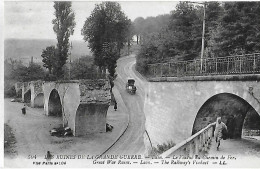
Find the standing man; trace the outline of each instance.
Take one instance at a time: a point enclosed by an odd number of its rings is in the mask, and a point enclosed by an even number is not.
[[[227,130],[227,126],[221,121],[221,117],[218,117],[216,123],[215,133],[214,133],[216,140],[217,146],[217,150],[219,150],[220,142],[222,138],[223,140],[223,131],[226,130]]]
[[[24,104],[23,108],[20,110],[22,110],[22,114],[25,115],[26,113],[26,104]]]
[[[117,103],[115,99],[114,108],[115,112],[117,109]]]

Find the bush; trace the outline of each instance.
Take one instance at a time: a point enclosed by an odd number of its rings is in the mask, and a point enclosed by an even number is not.
[[[6,98],[15,97],[16,95],[15,87],[13,86],[9,87],[11,86],[5,86],[4,91],[4,97]]]
[[[153,156],[157,156],[163,153],[176,145],[173,141],[169,141],[171,142],[164,143],[160,145],[157,145],[157,147],[153,147],[150,155]]]

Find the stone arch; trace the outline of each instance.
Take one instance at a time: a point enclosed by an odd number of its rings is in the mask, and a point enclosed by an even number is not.
[[[252,101],[245,100],[244,98],[235,94],[229,93],[218,93],[208,99],[200,108],[195,118],[192,130],[192,134],[194,134],[200,130],[205,127],[210,123],[215,122],[217,117],[221,116],[224,123],[229,124],[233,124],[228,126],[232,126],[234,127],[230,127],[230,135],[234,138],[240,138],[242,135],[242,129],[244,125],[246,117],[251,116],[257,117],[258,119],[258,124],[260,122],[260,118],[259,114],[250,103],[252,103]],[[249,127],[252,124],[248,123],[247,123]],[[246,118],[249,119],[250,121],[250,118]],[[260,127],[260,125],[257,126]]]
[[[61,117],[62,115],[62,108],[61,99],[59,94],[57,90],[55,89],[53,89],[50,93],[48,103],[48,115],[51,116],[57,116]]]
[[[16,94],[16,95],[18,98],[22,98],[22,88],[18,89],[18,90]]]
[[[24,95],[24,102],[26,103],[30,103],[31,101],[31,91],[29,88],[29,91],[28,89]]]
[[[41,93],[37,94],[37,95],[34,99],[34,107],[41,107],[41,109],[44,105],[44,94],[42,93]]]

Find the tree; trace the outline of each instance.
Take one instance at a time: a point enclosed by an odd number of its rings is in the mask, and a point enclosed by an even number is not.
[[[139,53],[137,56],[137,68],[141,73],[146,74],[148,69],[147,64],[153,63],[164,62],[171,60],[177,61],[178,60],[190,60],[200,56],[201,46],[202,30],[203,14],[203,10],[204,10],[202,6],[194,6],[193,4],[186,2],[181,2],[176,6],[176,10],[173,10],[170,15],[163,15],[155,17],[149,17],[145,19],[142,23],[143,29],[143,44]],[[206,31],[206,41],[209,37],[211,32],[217,24],[217,21],[221,12],[221,8],[219,2],[209,2],[206,9],[207,13],[206,18],[207,22]]]
[[[160,32],[164,27],[168,25],[170,17],[169,13],[164,15],[159,15],[155,17],[148,17],[145,19],[141,17],[136,18],[134,21],[134,26],[135,34],[137,38],[137,44],[141,44],[145,43],[145,42],[149,35],[154,33],[156,32]]]
[[[56,61],[55,58],[56,60],[55,55],[55,46],[48,46],[50,47],[45,47],[47,48],[43,50],[41,57],[43,58],[42,61],[44,63],[43,66],[49,70],[49,74],[51,74],[53,69],[55,66]]]
[[[94,63],[93,58],[89,56],[85,56],[73,61],[71,64],[71,79],[88,79],[94,77],[96,73]]]
[[[143,33],[143,27],[144,21],[145,21],[143,17],[139,17],[134,20],[135,34],[137,38],[137,44],[139,44],[141,34]]]
[[[198,10],[194,5],[187,2],[181,2],[176,6],[176,10],[172,12],[171,16],[171,20],[169,26],[170,31],[175,33],[175,39],[175,52],[179,55],[185,60],[189,60],[198,57],[201,50],[202,26],[202,19],[204,18],[199,16]]]
[[[29,81],[42,80],[44,77],[45,73],[42,67],[38,64],[31,62],[28,67],[27,70],[27,80],[25,81]]]
[[[56,62],[53,68],[54,72],[57,77],[58,78],[62,78],[64,74],[63,68],[62,68],[64,64],[65,64],[68,57],[69,43],[69,39],[70,35],[73,35],[75,24],[76,26],[75,19],[75,15],[71,7],[71,2],[65,1],[55,1],[54,4],[55,13],[54,13],[56,18],[52,20],[53,26],[54,24],[53,29],[57,36],[57,42],[58,40],[57,47],[57,52],[55,62]]]
[[[259,52],[260,46],[260,32],[259,34],[260,28],[260,2],[225,2],[223,8],[224,6],[224,14],[220,17],[218,26],[215,30],[213,35],[210,39],[212,47],[212,55],[217,56],[226,56],[236,54]]]
[[[129,38],[128,33],[131,22],[125,15],[121,10],[120,4],[116,2],[103,2],[102,4],[97,4],[91,14],[87,19],[82,29],[82,35],[84,36],[84,40],[89,42],[88,45],[93,53],[94,57],[94,62],[101,70],[105,68],[113,69],[114,65],[109,64],[115,64],[115,60],[117,60],[120,56],[120,51],[128,40]],[[109,72],[113,72],[112,70]]]

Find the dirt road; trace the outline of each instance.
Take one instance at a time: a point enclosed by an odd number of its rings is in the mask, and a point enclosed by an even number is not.
[[[107,118],[107,123],[111,124],[114,128],[112,132],[90,134],[83,137],[62,137],[50,136],[49,132],[52,128],[56,127],[62,123],[61,117],[45,116],[43,109],[41,109],[26,107],[27,111],[26,115],[21,114],[22,103],[10,102],[10,99],[4,99],[5,110],[5,115],[4,122],[11,127],[15,137],[16,141],[14,148],[17,153],[15,160],[11,159],[7,156],[5,158],[5,167],[30,167],[32,164],[32,160],[28,160],[29,156],[35,156],[36,154],[38,160],[43,160],[48,151],[50,151],[52,155],[91,155],[95,156],[101,154],[116,141],[126,128],[128,120],[128,115],[122,110],[114,111],[112,106],[109,107]],[[87,165],[86,162],[82,163],[75,163],[78,161],[71,161],[79,166]],[[122,108],[122,100],[118,101],[118,106]],[[24,160],[24,166],[21,165],[20,160]]]

